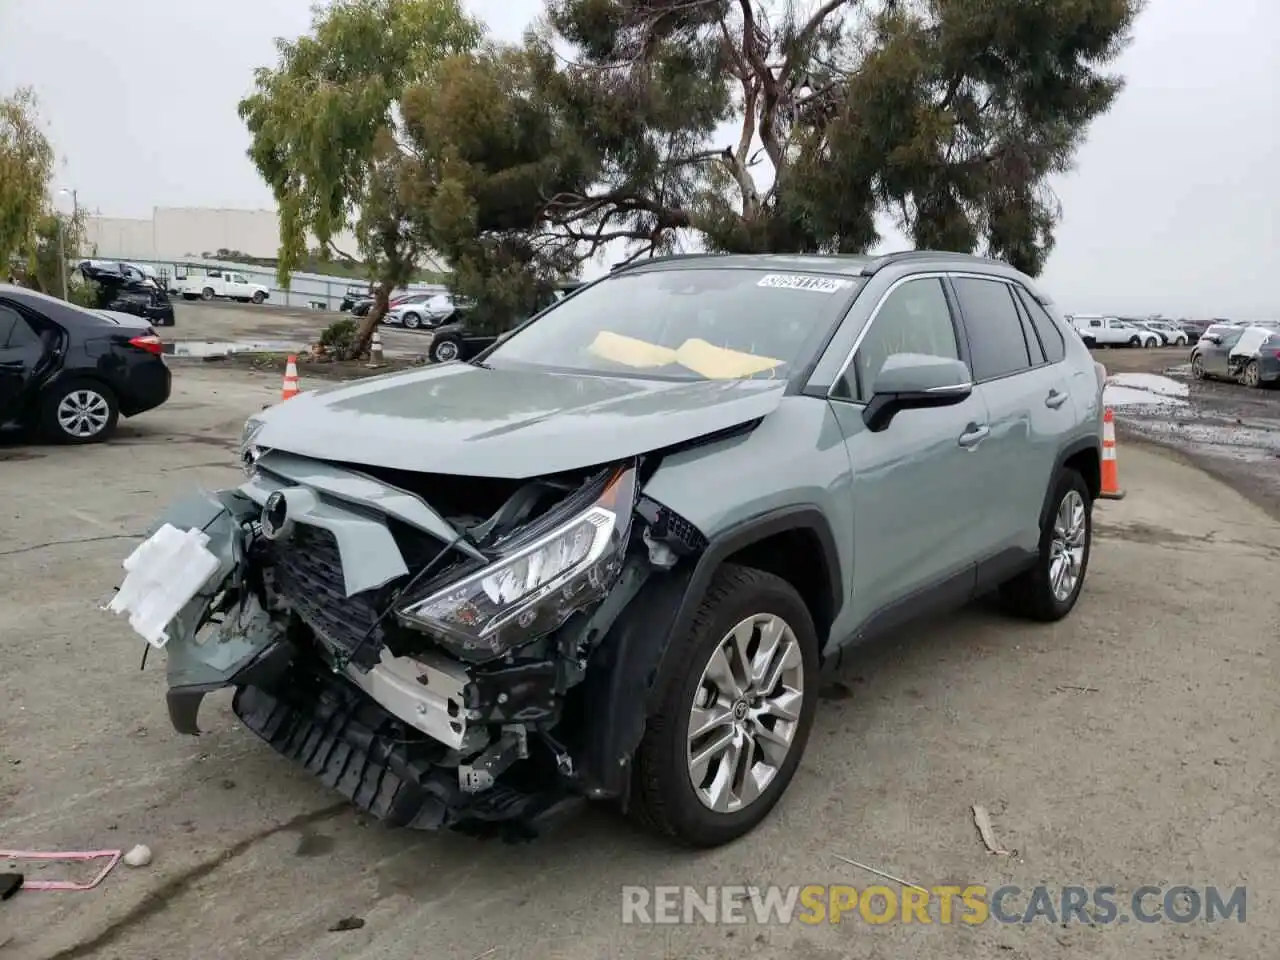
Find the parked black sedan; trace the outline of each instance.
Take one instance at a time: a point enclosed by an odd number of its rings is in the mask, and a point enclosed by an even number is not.
[[[78,444],[102,441],[112,434],[120,416],[131,417],[164,404],[171,392],[171,374],[163,358],[163,344],[147,320],[127,314],[88,310],[21,287],[0,284],[0,429],[34,428],[51,441]]]

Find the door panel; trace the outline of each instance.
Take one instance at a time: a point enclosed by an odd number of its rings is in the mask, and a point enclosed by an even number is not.
[[[981,509],[974,512],[984,531],[983,556],[990,556],[1011,548],[1031,549],[1037,544],[1039,513],[1056,455],[1058,436],[1069,427],[1075,412],[1061,365],[1046,363],[1046,348],[1018,303],[1012,285],[1001,280],[954,276],[950,281],[957,298],[971,355],[976,391],[986,405],[991,430],[979,480]]]
[[[859,623],[883,609],[972,566],[975,556],[975,532],[968,501],[977,492],[986,446],[980,434],[989,421],[982,398],[974,394],[956,406],[900,411],[884,431],[869,431],[862,420],[865,405],[874,392],[874,379],[889,356],[907,353],[965,359],[964,350],[939,277],[910,278],[889,291],[868,322],[851,362],[832,388],[830,402],[847,445],[852,469],[853,550],[854,560],[850,602]]]
[[[976,393],[958,406],[900,412],[885,431],[871,433],[862,422],[862,406],[833,400],[831,404],[846,440],[854,476],[851,491],[854,515],[852,601],[859,622],[895,602],[964,570],[974,559],[974,525],[968,497],[980,487],[987,440],[965,447],[960,442],[962,435],[973,434],[986,425],[987,415],[983,400]]]
[[[26,399],[26,394],[44,354],[44,347],[39,337],[15,309],[0,303],[0,425],[18,418]]]
[[[1230,350],[1237,344],[1243,331],[1231,331],[1223,334],[1221,344],[1215,344],[1203,341],[1201,350],[1202,362],[1205,371],[1215,376],[1228,377],[1228,362]]]

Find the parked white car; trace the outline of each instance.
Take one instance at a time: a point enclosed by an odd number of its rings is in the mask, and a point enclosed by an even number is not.
[[[1161,345],[1162,337],[1154,331],[1116,317],[1085,315],[1075,315],[1070,318],[1087,346],[1107,346],[1111,347],[1126,346],[1153,348]]]
[[[447,293],[423,293],[412,295],[401,301],[387,311],[383,322],[399,324],[409,329],[424,327],[433,329],[440,326],[454,314],[458,307],[453,297]]]
[[[404,296],[387,310],[382,319],[382,323],[401,325],[414,330],[424,325],[425,310],[423,305],[435,295],[428,293],[418,293]]]
[[[1138,322],[1138,325],[1145,329],[1151,330],[1161,337],[1163,346],[1186,346],[1189,342],[1189,336],[1179,325],[1170,320],[1155,319]]]
[[[212,269],[203,275],[191,274],[172,282],[173,289],[185,299],[198,299],[211,300],[217,298],[233,299],[242,302],[261,303],[268,299],[270,292],[268,286],[248,280],[242,273]]]

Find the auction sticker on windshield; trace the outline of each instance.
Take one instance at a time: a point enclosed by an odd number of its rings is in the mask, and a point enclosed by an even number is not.
[[[827,294],[832,294],[849,288],[852,284],[850,280],[827,277],[783,274],[769,274],[760,279],[757,286],[770,288],[803,290]]]

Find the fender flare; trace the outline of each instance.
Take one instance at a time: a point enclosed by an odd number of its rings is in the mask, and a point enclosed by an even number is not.
[[[579,768],[582,790],[590,798],[619,797],[625,806],[629,789],[632,758],[641,741],[649,717],[657,707],[657,680],[671,666],[666,662],[671,639],[688,630],[716,571],[725,560],[743,548],[776,534],[800,528],[814,533],[822,548],[831,618],[835,618],[843,604],[843,579],[836,541],[825,514],[817,506],[805,504],[770,511],[734,525],[712,539],[693,565],[681,565],[668,572],[654,572],[608,631],[591,658],[583,688],[584,716],[589,718]]]
[[[1052,497],[1057,478],[1064,467],[1067,460],[1079,453],[1092,450],[1096,455],[1101,463],[1101,438],[1085,437],[1068,443],[1060,450],[1055,459],[1054,467],[1045,491],[1039,522],[1039,529],[1043,529],[1053,508]]]

